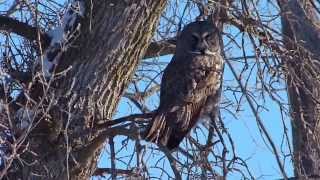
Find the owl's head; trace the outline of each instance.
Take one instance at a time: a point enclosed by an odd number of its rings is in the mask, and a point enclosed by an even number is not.
[[[212,22],[208,21],[197,21],[189,24],[184,28],[177,40],[176,55],[190,55],[213,56],[220,52],[219,39],[219,34],[218,29]]]

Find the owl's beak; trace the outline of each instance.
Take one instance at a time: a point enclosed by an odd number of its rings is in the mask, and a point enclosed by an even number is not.
[[[212,51],[205,49],[207,50],[199,51],[190,51],[188,52],[194,55],[201,55],[212,56],[216,55],[216,52],[212,52]]]
[[[216,55],[216,52],[213,52],[207,49],[205,51],[206,56],[207,55],[212,56]]]

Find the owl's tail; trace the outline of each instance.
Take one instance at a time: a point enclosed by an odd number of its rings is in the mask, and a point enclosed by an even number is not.
[[[151,123],[148,128],[145,135],[145,139],[152,142],[166,146],[170,150],[177,148],[183,139],[189,132],[195,124],[198,118],[200,112],[193,112],[191,105],[185,105],[185,106],[177,108],[176,109],[172,108],[168,110],[159,110],[153,118]]]

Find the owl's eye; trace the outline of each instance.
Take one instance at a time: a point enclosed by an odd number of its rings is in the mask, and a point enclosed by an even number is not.
[[[206,33],[208,34],[204,34],[203,38],[207,40],[208,39],[210,39],[213,34],[211,33]]]
[[[193,42],[197,42],[199,39],[199,38],[198,34],[193,34],[195,33],[191,34],[191,35]]]

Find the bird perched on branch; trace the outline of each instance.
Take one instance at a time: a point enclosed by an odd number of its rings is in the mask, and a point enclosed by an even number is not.
[[[193,22],[187,25],[183,30],[177,40],[176,51],[171,61],[164,71],[161,84],[160,97],[160,104],[146,132],[145,137],[146,140],[165,146],[170,150],[176,148],[183,139],[203,116],[210,114],[215,114],[220,96],[223,66],[224,62],[223,58],[220,54],[219,30],[215,24],[210,20]]]

